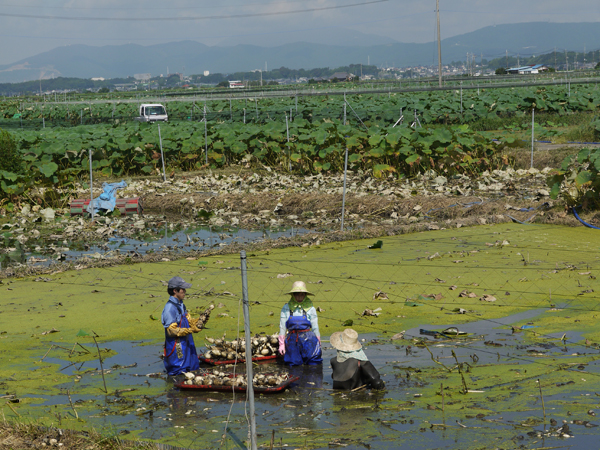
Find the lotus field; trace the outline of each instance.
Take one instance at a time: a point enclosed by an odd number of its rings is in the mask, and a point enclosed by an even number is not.
[[[214,100],[207,102],[206,138],[201,106],[192,102],[172,101],[167,104],[171,121],[160,125],[161,141],[157,125],[114,119],[109,123],[68,127],[48,127],[36,130],[16,128],[11,131],[18,142],[26,170],[20,173],[0,169],[0,183],[4,197],[14,197],[37,185],[67,187],[89,171],[88,150],[92,151],[93,169],[108,177],[115,177],[151,174],[162,168],[160,156],[161,144],[168,170],[187,170],[236,164],[256,164],[304,174],[343,170],[346,148],[349,154],[348,163],[351,170],[371,171],[377,177],[393,174],[398,177],[408,177],[430,169],[446,174],[472,174],[507,164],[498,151],[515,143],[515,137],[509,134],[496,141],[483,130],[482,122],[511,119],[526,123],[533,108],[560,121],[580,112],[595,113],[600,106],[600,91],[593,85],[581,85],[567,91],[565,87],[495,89],[483,90],[406,93],[348,96],[347,125],[343,124],[343,98],[338,96],[233,100]],[[99,122],[111,117],[135,115],[136,103],[44,104],[25,104],[10,99],[2,104],[3,118],[23,115],[11,121],[59,120],[78,124],[83,115]],[[548,130],[536,124],[536,136],[552,135],[554,122],[547,121]],[[412,126],[413,111],[417,111],[419,123]],[[594,119],[592,124],[600,133],[600,121]],[[398,122],[402,110],[406,118]],[[239,120],[241,111],[247,121]]]
[[[539,112],[562,114],[584,111],[597,111],[600,105],[600,92],[597,85],[573,85],[570,89],[565,86],[481,89],[461,90],[418,92],[401,92],[385,94],[353,94],[349,92],[347,98],[354,111],[369,125],[385,126],[394,124],[398,120],[401,109],[410,120],[415,109],[418,113],[422,124],[459,124],[506,115],[516,115],[530,112],[533,107]],[[201,100],[190,98],[184,101],[165,99],[170,118],[184,120],[201,120],[203,116],[203,106],[207,105],[208,121],[243,121],[245,109],[246,122],[285,121],[286,113],[290,119],[303,118],[312,122],[327,119],[343,119],[343,102],[342,96],[298,97],[261,98],[257,93],[258,97],[242,99]],[[61,121],[73,125],[99,123],[116,119],[136,117],[138,103],[144,103],[143,99],[133,102],[120,102],[118,98],[96,102],[96,98],[90,97],[89,102],[83,101],[75,103],[25,102],[21,100],[6,100],[0,103],[0,119],[10,119],[19,114],[24,121],[33,120]],[[357,119],[349,107],[346,115],[350,119]]]

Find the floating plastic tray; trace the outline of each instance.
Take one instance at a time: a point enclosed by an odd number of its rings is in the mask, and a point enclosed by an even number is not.
[[[216,365],[235,364],[237,360],[225,360],[207,359],[200,353],[199,358],[200,361],[211,365]],[[277,355],[271,355],[267,356],[253,357],[252,360],[253,362],[257,362],[273,360],[277,359]],[[245,359],[238,359],[236,363],[241,363],[245,362]]]
[[[452,339],[453,338],[470,336],[468,332],[461,331],[454,327],[449,328],[444,330],[430,330],[420,329],[420,335],[427,335],[437,337],[444,337]]]
[[[226,386],[204,385],[188,385],[182,381],[175,383],[175,388],[184,389],[229,392],[247,392],[247,386]],[[288,379],[276,386],[270,386],[266,387],[260,386],[253,386],[253,391],[260,393],[278,393],[284,391],[292,383],[298,381],[301,377],[288,375]],[[233,378],[233,375],[229,376]]]

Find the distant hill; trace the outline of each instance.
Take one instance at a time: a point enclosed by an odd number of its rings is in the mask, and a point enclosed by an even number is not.
[[[126,77],[138,73],[150,73],[154,76],[183,71],[187,74],[198,74],[204,71],[227,73],[265,68],[265,60],[269,69],[284,67],[293,68],[336,67],[356,63],[401,67],[437,64],[436,43],[391,43],[362,46],[352,45],[352,32],[347,31],[349,45],[336,45],[300,42],[272,47],[263,47],[248,45],[222,46],[209,46],[193,41],[186,41],[147,46],[131,44],[96,47],[84,45],[75,45],[60,47],[8,65],[0,66],[0,82],[19,82],[60,76],[85,78],[100,77],[109,78]],[[526,56],[553,51],[554,47],[560,50],[582,51],[585,43],[587,51],[600,49],[600,23],[546,23],[536,22],[487,27],[465,34],[444,39],[442,43],[443,62],[465,61],[467,52],[489,59],[501,57],[508,50],[509,54]]]

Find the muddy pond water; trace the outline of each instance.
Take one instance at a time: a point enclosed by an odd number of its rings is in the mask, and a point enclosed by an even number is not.
[[[382,238],[383,248],[369,249],[374,240],[331,243],[248,254],[252,332],[276,333],[279,313],[292,281],[303,278],[314,293],[324,345],[323,366],[288,368],[277,362],[254,365],[257,372],[291,371],[301,378],[283,393],[255,395],[259,447],[320,449],[333,448],[465,448],[596,448],[600,433],[595,414],[600,413],[600,334],[598,330],[597,271],[600,237],[595,230],[506,225],[448,230]],[[212,302],[216,307],[207,328],[195,338],[199,350],[205,337],[233,336],[244,327],[240,314],[241,283],[239,254],[58,272],[35,278],[4,280],[0,287],[0,350],[2,357],[0,388],[21,401],[2,407],[8,420],[29,420],[76,429],[95,428],[109,435],[154,441],[182,448],[246,448],[248,408],[244,394],[180,390],[163,373],[160,313],[165,301],[165,280],[177,273],[194,284],[185,303],[194,313]],[[380,372],[387,388],[383,391],[333,392],[329,360],[336,354],[326,341],[331,333],[348,326],[358,330],[367,355]],[[456,338],[448,327],[466,333]],[[244,372],[244,364],[234,370]]]
[[[255,399],[259,445],[268,449],[272,438],[275,448],[329,448],[333,447],[393,449],[426,448],[540,448],[550,446],[554,448],[595,448],[599,436],[594,423],[570,424],[568,437],[553,432],[571,417],[559,406],[566,400],[564,395],[545,396],[546,424],[541,423],[542,409],[537,398],[529,399],[530,407],[496,413],[491,405],[482,406],[503,385],[502,380],[490,381],[489,385],[464,395],[482,398],[481,406],[472,407],[472,413],[461,419],[440,407],[440,395],[434,405],[424,396],[434,384],[428,371],[438,363],[451,367],[454,361],[468,362],[474,374],[480,366],[505,365],[526,373],[528,365],[537,364],[531,353],[556,362],[568,358],[580,348],[572,348],[559,337],[542,345],[524,344],[520,333],[514,333],[505,326],[526,321],[532,322],[546,310],[536,309],[494,320],[497,326],[491,327],[488,320],[459,325],[446,324],[469,333],[467,338],[422,335],[420,329],[440,330],[446,326],[424,324],[421,328],[408,329],[401,342],[366,333],[361,336],[367,356],[379,370],[386,385],[385,391],[342,392],[332,390],[330,359],[337,353],[324,341],[323,365],[315,366],[287,367],[279,362],[254,364],[254,372],[288,372],[301,378],[287,390],[277,394],[256,394]],[[96,427],[126,436],[158,441],[182,448],[246,448],[248,407],[245,394],[238,394],[177,389],[164,374],[159,344],[148,342],[121,342],[109,343],[116,355],[104,360],[103,366],[113,385],[119,386],[120,393],[103,396],[70,394],[71,400],[78,408],[80,417]],[[101,375],[99,361],[89,361],[82,365],[71,365],[68,360],[48,359],[64,365],[64,372],[70,375],[82,374],[80,383],[98,382]],[[69,404],[67,395],[50,396],[37,405],[43,408]],[[600,373],[600,365],[595,361],[580,368],[581,377],[597,377]],[[245,364],[234,366],[218,366],[219,370],[245,374]],[[583,389],[569,392],[569,400],[589,397],[591,393]],[[577,341],[579,337],[576,332],[568,332],[567,342]],[[149,389],[153,390],[153,395],[134,395]],[[523,393],[514,385],[514,395],[532,395]],[[200,371],[215,369],[204,364]],[[62,390],[73,389],[72,385],[64,385]],[[559,422],[553,428],[550,419]],[[532,422],[532,415],[541,420]]]
[[[292,237],[309,233],[308,229],[296,227],[280,227],[251,230],[232,227],[202,227],[174,230],[172,226],[181,227],[176,224],[165,223],[164,228],[152,228],[137,237],[121,237],[117,235],[109,237],[103,245],[90,245],[86,242],[74,240],[57,243],[52,240],[40,242],[37,250],[30,249],[26,251],[18,244],[16,249],[9,253],[0,255],[0,267],[5,268],[11,265],[18,264],[39,265],[43,266],[53,264],[59,256],[62,261],[75,261],[81,258],[97,258],[120,254],[130,255],[162,252],[166,250],[183,252],[188,251],[201,251],[236,243],[242,244],[261,241],[267,239],[277,239],[283,237]],[[57,244],[50,248],[48,244]],[[57,245],[60,250],[57,255]]]

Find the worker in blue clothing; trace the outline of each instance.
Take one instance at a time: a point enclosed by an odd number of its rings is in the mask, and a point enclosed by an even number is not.
[[[199,369],[199,361],[192,334],[199,332],[203,324],[197,319],[192,319],[187,310],[183,302],[187,290],[193,285],[185,282],[180,276],[175,276],[168,281],[168,292],[170,296],[162,312],[162,322],[165,332],[164,357],[164,364],[168,375],[176,375],[181,373]]]
[[[291,298],[282,308],[280,316],[279,351],[284,357],[284,362],[292,366],[306,364],[311,365],[322,364],[322,354],[317,313],[308,295],[314,295],[308,291],[304,282],[296,281],[289,292]]]

